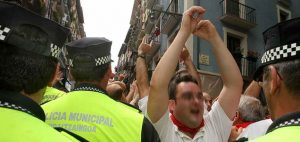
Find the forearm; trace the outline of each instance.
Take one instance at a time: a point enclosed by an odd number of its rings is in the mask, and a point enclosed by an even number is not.
[[[261,88],[258,83],[259,82],[257,82],[253,80],[249,86],[247,88],[244,93],[245,95],[252,96],[256,98],[258,98],[261,90]]]
[[[142,98],[149,95],[149,86],[148,75],[147,66],[144,58],[139,58],[141,57],[137,58],[136,68],[136,72],[137,86],[139,91],[140,97],[141,98]]]
[[[189,58],[185,60],[184,63],[188,72],[197,80],[198,84],[199,87],[202,88],[201,81],[199,74],[195,66],[190,58]]]
[[[132,91],[130,90],[126,97],[126,99],[127,103],[131,102],[132,98],[133,100],[134,91]]]

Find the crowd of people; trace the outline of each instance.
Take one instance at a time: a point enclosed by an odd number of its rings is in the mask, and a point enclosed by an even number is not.
[[[146,57],[153,46],[153,42],[148,42],[146,35],[139,46],[135,69],[136,73],[135,80],[129,85],[123,82],[124,76],[115,77],[112,71],[111,62],[111,41],[103,37],[87,37],[67,43],[64,43],[71,31],[48,19],[42,17],[14,3],[0,1],[0,69],[0,112],[1,116],[0,141],[80,141],[147,142],[195,142],[272,141],[298,141],[300,136],[296,134],[300,131],[300,18],[295,18],[272,26],[263,33],[265,44],[265,51],[261,59],[261,63],[254,75],[253,80],[243,93],[243,79],[237,64],[211,21],[203,18],[206,10],[199,6],[192,6],[183,13],[181,25],[175,38],[158,63],[150,79],[149,78]],[[215,99],[208,93],[203,91],[200,74],[194,65],[186,45],[187,40],[192,35],[209,43],[217,63],[223,83],[223,88]],[[58,58],[62,52],[65,47],[68,68],[70,77],[75,83],[71,91],[62,90],[54,85],[62,80],[61,64]],[[183,64],[179,70],[178,63]]]

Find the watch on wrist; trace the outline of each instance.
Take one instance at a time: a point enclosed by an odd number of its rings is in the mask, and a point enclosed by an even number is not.
[[[143,58],[145,59],[145,55],[143,54],[138,54],[138,57]]]

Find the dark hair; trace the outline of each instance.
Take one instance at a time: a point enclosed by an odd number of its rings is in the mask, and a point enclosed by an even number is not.
[[[0,48],[1,50],[0,54],[1,58],[0,63],[0,89],[11,91],[16,91],[18,92],[23,91],[27,94],[31,94],[36,92],[43,88],[48,84],[52,77],[55,70],[53,64],[55,60],[53,57],[48,57],[30,52],[5,43],[0,43]]]
[[[75,57],[73,61],[73,67],[71,67],[70,71],[72,76],[76,82],[87,82],[100,81],[104,76],[106,72],[109,68],[110,67],[110,63],[105,64],[100,66],[95,66],[95,62],[93,57],[89,55],[85,54],[81,54],[81,55]]]
[[[172,78],[169,83],[168,89],[169,99],[171,100],[175,100],[176,96],[176,88],[179,83],[184,82],[192,82],[198,85],[198,83],[196,79],[185,70],[180,70],[182,71],[177,72]]]
[[[296,59],[298,60],[289,61],[273,64],[273,65],[276,69],[279,75],[282,79],[285,84],[286,87],[289,92],[294,95],[299,94],[300,94],[300,82],[299,84],[300,76],[300,59]],[[269,78],[269,69],[267,65],[265,68],[264,66],[264,78],[267,79]],[[300,96],[294,96],[297,97],[300,99]]]

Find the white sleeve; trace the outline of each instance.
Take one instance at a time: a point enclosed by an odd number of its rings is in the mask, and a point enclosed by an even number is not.
[[[152,122],[151,119],[149,119],[148,115],[147,115],[146,116],[150,121],[153,125],[157,132],[162,142],[166,141],[170,141],[170,138],[173,138],[175,133],[174,131],[174,127],[169,117],[169,111],[167,110],[163,116],[155,123]],[[147,114],[147,112],[145,113],[146,114]]]
[[[217,100],[213,105],[211,111],[207,114],[209,115],[204,116],[204,121],[205,125],[208,135],[213,136],[217,136],[218,141],[228,141],[229,136],[230,136],[232,124],[233,124],[233,121],[229,119],[221,106]]]
[[[144,97],[138,101],[138,105],[140,110],[143,112],[141,113],[145,115],[146,107],[147,109],[148,96],[146,96]]]

